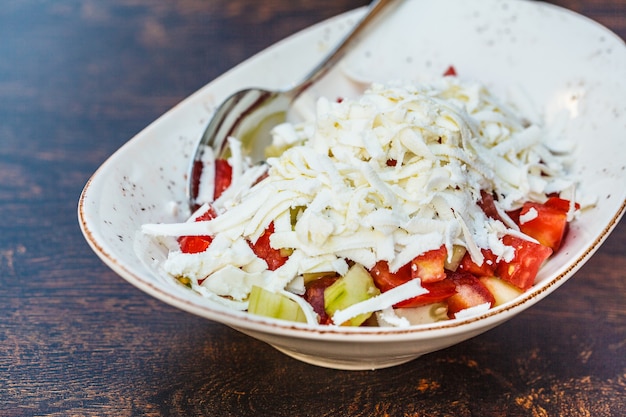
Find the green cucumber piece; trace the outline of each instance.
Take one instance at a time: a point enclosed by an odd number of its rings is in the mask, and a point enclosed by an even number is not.
[[[444,268],[450,271],[456,271],[462,260],[466,252],[467,251],[465,247],[458,245],[453,245],[453,250],[452,255],[449,261],[447,256],[445,261]]]
[[[324,290],[324,303],[326,312],[331,318],[336,311],[344,309],[352,305],[366,300],[380,294],[380,290],[376,287],[372,278],[368,271],[362,265],[356,264],[350,268],[346,274]],[[373,313],[366,313],[357,316],[343,323],[335,323],[337,324],[353,326],[359,326],[370,317]]]
[[[252,286],[249,298],[249,303],[248,312],[262,316],[280,319],[297,322],[306,322],[306,318],[303,311],[297,303],[286,296],[282,294],[272,292],[257,286]]]

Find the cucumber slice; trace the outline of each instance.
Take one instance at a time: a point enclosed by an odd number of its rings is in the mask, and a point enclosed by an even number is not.
[[[324,303],[326,312],[331,318],[336,311],[344,309],[354,304],[368,299],[380,294],[380,290],[376,287],[372,278],[368,271],[362,265],[356,264],[350,268],[346,274],[324,290]],[[359,326],[370,317],[373,313],[366,313],[355,317],[343,323],[336,323],[342,325]]]
[[[456,271],[462,260],[466,252],[466,248],[462,246],[458,245],[453,245],[453,250],[452,255],[449,261],[447,256],[445,261],[444,268],[450,271]]]
[[[297,322],[306,322],[306,318],[303,311],[297,303],[286,296],[282,294],[272,292],[257,286],[252,286],[249,298],[249,303],[248,312],[254,314],[274,318]]]

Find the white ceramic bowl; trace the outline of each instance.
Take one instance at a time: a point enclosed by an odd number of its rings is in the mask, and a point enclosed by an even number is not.
[[[424,354],[453,345],[499,325],[547,296],[575,273],[598,248],[618,222],[625,210],[626,178],[626,48],[623,41],[602,26],[570,11],[539,2],[518,0],[408,0],[390,14],[337,69],[311,91],[310,95],[345,96],[356,94],[362,87],[356,80],[390,80],[424,74],[440,74],[452,63],[464,77],[480,80],[502,95],[513,85],[520,85],[534,102],[538,111],[549,123],[561,109],[569,112],[565,131],[577,144],[574,172],[580,176],[582,193],[596,196],[598,204],[573,223],[563,247],[541,270],[535,286],[518,298],[477,317],[406,328],[362,328],[312,327],[254,316],[224,308],[147,269],[132,249],[136,233],[143,223],[182,221],[171,210],[172,202],[185,200],[186,172],[193,148],[215,105],[232,92],[247,86],[283,87],[296,81],[314,66],[364,10],[356,10],[318,24],[271,47],[202,88],[146,128],[107,160],[87,183],[79,202],[79,221],[86,240],[105,263],[132,284],[163,301],[181,309],[224,324],[270,344],[286,354],[312,364],[343,369],[372,369],[400,364]]]

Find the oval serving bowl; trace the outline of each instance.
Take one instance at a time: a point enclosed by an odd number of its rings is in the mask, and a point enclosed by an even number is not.
[[[502,323],[541,300],[569,279],[592,255],[618,223],[626,208],[626,142],[622,134],[626,129],[626,48],[622,40],[602,26],[571,11],[543,3],[523,0],[487,0],[472,2],[461,0],[406,0],[375,27],[346,59],[299,102],[303,107],[317,96],[340,97],[353,96],[362,90],[363,82],[402,79],[441,74],[450,64],[464,77],[481,81],[501,96],[516,86],[525,92],[537,114],[548,123],[564,120],[564,132],[576,145],[572,172],[580,181],[579,192],[598,201],[575,220],[561,250],[543,266],[534,286],[522,295],[479,316],[405,328],[310,326],[260,317],[228,309],[182,287],[159,272],[151,260],[166,256],[159,248],[148,248],[144,259],[139,259],[134,248],[138,231],[143,223],[183,221],[185,214],[172,208],[185,201],[186,173],[192,150],[217,103],[234,91],[251,86],[278,88],[297,82],[324,55],[363,12],[363,8],[351,11],[306,29],[256,55],[194,93],[126,143],[99,168],[85,186],[78,207],[79,222],[85,238],[97,255],[115,272],[145,292],[180,309],[226,325],[268,343],[284,353],[311,364],[340,369],[373,369],[397,365],[473,337]]]

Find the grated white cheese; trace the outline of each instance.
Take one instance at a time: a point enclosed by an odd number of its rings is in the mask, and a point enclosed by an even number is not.
[[[489,302],[470,307],[459,311],[454,314],[455,319],[463,319],[482,314],[486,312],[491,308],[491,304]]]
[[[531,207],[527,212],[522,215],[519,216],[519,218],[520,224],[524,224],[537,218],[538,214],[538,211],[533,207]]]
[[[251,284],[282,292],[297,277],[307,273],[330,272],[345,275],[350,260],[370,269],[378,260],[388,261],[392,273],[420,254],[444,245],[451,254],[453,245],[464,246],[478,265],[483,263],[482,249],[489,248],[500,259],[510,259],[514,251],[500,240],[506,234],[522,235],[505,212],[519,208],[525,200],[544,201],[547,193],[573,189],[573,183],[565,178],[562,160],[550,150],[561,143],[553,131],[548,132],[539,124],[529,122],[496,99],[483,85],[453,77],[444,77],[428,85],[374,84],[359,99],[334,102],[322,98],[317,101],[315,121],[298,125],[286,124],[274,128],[274,147],[288,147],[280,156],[268,159],[265,166],[248,166],[236,138],[228,139],[232,150],[233,183],[216,201],[211,203],[213,191],[202,191],[203,203],[209,202],[219,215],[210,221],[144,225],[142,231],[151,236],[211,235],[215,239],[206,252],[190,255],[172,251],[162,267],[172,275],[190,277],[194,289],[203,280],[202,290],[245,303]],[[255,242],[273,221],[275,229],[270,241],[272,248],[293,251],[285,266],[273,271],[249,249],[248,242]],[[336,321],[342,322],[367,310],[376,311],[420,293],[414,282],[407,293],[389,292],[336,314]],[[477,203],[481,197],[481,190],[497,194],[496,208],[506,224],[486,216]],[[201,185],[204,190],[213,183],[214,154],[207,152]],[[207,210],[205,205],[191,220]],[[293,210],[299,212],[292,225]],[[233,268],[242,271],[231,275]]]
[[[376,318],[377,318],[378,323],[384,326],[399,327],[407,327],[411,325],[410,321],[405,317],[398,316],[395,310],[391,307],[386,308],[378,311]]]

